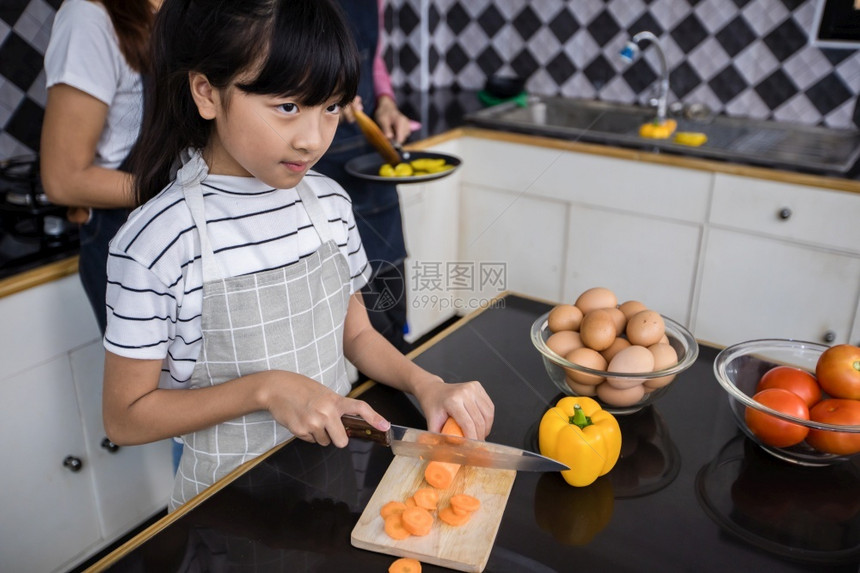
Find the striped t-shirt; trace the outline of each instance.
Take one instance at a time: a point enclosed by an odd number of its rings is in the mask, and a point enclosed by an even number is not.
[[[187,386],[202,346],[201,314],[202,304],[202,266],[198,233],[179,185],[171,184],[158,195],[134,211],[111,242],[107,267],[108,281],[106,297],[108,323],[104,343],[107,350],[121,356],[138,359],[165,359],[159,385],[163,388],[183,388]],[[221,273],[226,277],[244,275],[292,264],[316,251],[322,243],[294,189],[274,189],[254,178],[209,174],[202,184],[208,235]],[[352,279],[352,292],[359,290],[367,281],[370,271],[355,222],[349,197],[337,183],[311,170],[304,179],[320,200],[328,219],[332,236],[347,259]]]

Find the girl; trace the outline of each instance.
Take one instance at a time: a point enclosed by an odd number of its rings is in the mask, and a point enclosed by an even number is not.
[[[371,327],[359,293],[369,270],[346,192],[330,179],[309,170],[331,143],[342,107],[355,96],[359,72],[356,51],[339,10],[328,0],[165,0],[153,31],[154,94],[148,98],[143,127],[133,162],[139,206],[111,243],[108,265],[106,356],[103,404],[107,434],[116,444],[138,444],[181,434],[185,445],[170,506],[171,511],[246,461],[293,437],[344,448],[348,440],[339,418],[344,414],[357,414],[382,431],[390,425],[365,402],[344,397],[349,389],[343,355],[373,379],[415,395],[432,430],[438,430],[450,414],[470,438],[485,438],[493,422],[493,405],[480,383],[447,384],[406,359]]]

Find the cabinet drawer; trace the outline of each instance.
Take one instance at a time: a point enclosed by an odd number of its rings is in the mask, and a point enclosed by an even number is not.
[[[702,171],[534,146],[474,139],[469,139],[467,157],[463,177],[465,183],[560,201],[697,223],[706,219],[713,174]]]
[[[860,253],[860,227],[857,223],[860,218],[860,194],[826,190],[813,187],[721,174],[716,174],[710,219],[711,224],[779,237],[812,244]]]

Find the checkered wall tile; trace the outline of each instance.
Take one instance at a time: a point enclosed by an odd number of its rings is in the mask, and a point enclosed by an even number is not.
[[[659,67],[654,49],[645,48],[641,58],[627,65],[618,53],[631,34],[646,29],[658,34],[670,67],[671,100],[706,104],[719,113],[848,128],[860,127],[860,50],[820,49],[809,44],[817,0],[390,0],[386,12],[385,54],[396,87],[419,91],[434,87],[479,90],[491,74],[515,74],[528,78],[527,87],[533,93],[637,103],[648,99]],[[54,15],[62,0],[0,0],[0,159],[37,151],[46,95],[42,62]]]
[[[648,29],[657,35],[668,59],[672,102],[703,103],[719,113],[848,128],[860,126],[857,101],[860,90],[860,49],[820,49],[809,44],[817,0],[400,0],[390,10],[387,56],[398,72],[393,78],[396,86],[418,89],[433,86],[479,90],[491,74],[512,74],[528,78],[527,89],[533,93],[634,103],[649,100],[659,66],[655,51],[645,46],[641,57],[630,65],[621,59],[618,52],[633,33]],[[426,18],[427,28],[417,23]]]

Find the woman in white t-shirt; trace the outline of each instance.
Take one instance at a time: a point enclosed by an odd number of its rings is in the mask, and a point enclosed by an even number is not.
[[[154,13],[162,0],[66,0],[57,12],[44,62],[48,95],[43,126],[40,157],[42,182],[51,203],[69,206],[69,220],[80,224],[81,248],[79,267],[80,276],[102,332],[105,328],[105,301],[107,245],[134,205],[131,176],[125,162],[138,136],[142,117],[143,93],[142,75],[149,71],[149,40]]]

